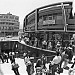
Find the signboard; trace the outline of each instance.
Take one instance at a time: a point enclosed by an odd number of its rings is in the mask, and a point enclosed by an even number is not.
[[[48,24],[55,24],[55,20],[45,20],[47,21],[43,21],[43,25]]]

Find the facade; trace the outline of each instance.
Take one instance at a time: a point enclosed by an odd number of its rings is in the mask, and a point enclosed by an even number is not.
[[[34,10],[27,15],[25,16],[24,20],[23,31],[29,33],[29,36],[37,37],[39,40],[39,38],[41,39],[42,37],[43,41],[45,39],[47,41],[56,41],[54,42],[60,41],[64,41],[64,42],[71,39],[73,34],[74,32],[75,34],[75,18],[72,14],[72,7],[73,9],[72,4],[72,2],[60,2],[62,3],[57,3],[53,4],[38,8],[35,10]]]
[[[18,36],[19,34],[19,38],[23,33],[23,29],[19,29]]]
[[[19,21],[19,17],[15,15],[10,14],[10,12],[6,14],[0,14],[0,37],[3,37],[11,35],[14,36],[18,36],[19,28],[20,22]]]
[[[25,32],[26,31],[39,31],[43,30],[42,31],[44,30],[48,31],[46,30],[55,31],[53,30],[58,31],[56,30],[61,31],[65,31],[64,26],[67,25],[69,25],[67,27],[69,28],[70,24],[72,26],[73,25],[74,26],[75,22],[74,21],[75,19],[73,19],[72,14],[72,2],[62,2],[64,3],[59,3],[46,6],[39,8],[33,11],[27,15],[26,16],[24,20],[24,28],[23,26]],[[74,27],[70,27],[73,28],[74,28]],[[70,30],[70,29],[66,29],[69,30]]]

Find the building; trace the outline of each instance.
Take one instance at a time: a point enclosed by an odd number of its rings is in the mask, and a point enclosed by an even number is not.
[[[10,13],[4,14],[0,14],[0,37],[3,37],[11,35],[14,36],[18,36],[19,28],[20,23],[19,20],[19,16],[13,15],[9,12]]]
[[[75,32],[75,19],[73,15],[72,16],[72,11],[73,7],[72,6],[72,2],[61,2],[59,3],[52,4],[45,6],[41,7],[34,10],[27,15],[26,15],[24,19],[24,23],[23,28],[24,32],[29,32],[29,35],[36,37],[35,36],[39,37],[37,36],[38,34],[40,39],[40,37],[48,41],[49,39],[50,41],[54,38],[55,41],[59,39],[62,40],[63,38],[65,42],[66,38],[68,41],[72,36],[71,31],[72,33]]]
[[[18,36],[19,34],[19,38],[23,33],[23,29],[19,29]]]
[[[17,50],[23,51],[23,50],[27,51],[29,50],[31,55],[36,56],[34,57],[39,57],[43,54],[45,54],[45,56],[50,56],[54,55],[54,54],[56,51],[56,46],[58,42],[59,42],[62,47],[69,46],[70,42],[70,39],[71,41],[73,35],[75,32],[75,16],[73,16],[72,12],[73,8],[72,6],[73,2],[69,2],[71,1],[67,2],[64,2],[56,3],[41,7],[34,10],[25,16],[24,21],[23,30],[25,34],[24,35],[27,33],[27,37],[28,37],[30,42],[29,43],[28,45],[24,44],[25,45],[21,44],[18,47],[20,48]],[[46,46],[43,50],[43,47],[42,42],[45,40],[47,42],[47,46],[45,45]],[[51,43],[51,47],[52,45],[51,49],[48,48],[48,44]],[[35,45],[35,40],[37,43],[36,42],[36,47],[34,47]],[[36,40],[37,37],[37,41]]]

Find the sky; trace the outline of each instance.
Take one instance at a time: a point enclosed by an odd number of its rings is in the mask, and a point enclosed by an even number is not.
[[[75,0],[0,0],[0,14],[6,14],[10,12],[10,13],[14,15],[19,16],[20,28],[20,29],[23,28],[23,21],[25,16],[29,13],[37,8],[47,5],[54,3],[68,1],[73,1],[74,3],[73,4],[74,10],[73,10],[75,13]]]

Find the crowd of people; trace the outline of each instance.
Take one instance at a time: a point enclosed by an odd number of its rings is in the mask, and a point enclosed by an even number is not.
[[[35,63],[36,63],[36,66],[34,66],[34,61],[36,58],[34,57],[30,57],[30,55],[26,53],[25,55],[24,53],[24,61],[26,66],[26,70],[28,74],[28,75],[32,75],[35,71],[34,72],[34,67],[36,68],[40,67],[41,69],[44,68],[45,70],[46,66],[45,67],[46,63],[47,62],[45,57],[44,54],[39,58],[37,60]],[[36,72],[37,72],[37,71],[36,70]]]
[[[74,39],[72,38],[74,40],[69,40],[68,44],[66,43],[67,44],[63,43],[64,45],[63,47],[60,41],[57,41],[54,48],[54,49],[56,52],[56,54],[54,58],[52,59],[54,60],[50,60],[49,65],[50,63],[49,68],[49,70],[50,68],[52,72],[51,75],[55,75],[56,70],[59,74],[61,70],[62,72],[64,68],[65,69],[69,69],[70,68],[66,65],[69,64],[67,63],[72,64],[73,68],[72,66],[73,69],[75,62],[72,62],[73,55],[75,51]],[[48,42],[45,40],[40,40],[39,42],[41,45],[40,44],[41,48],[45,49],[49,49],[52,50],[53,46],[51,41],[48,41]],[[39,47],[38,40],[36,37],[32,40],[28,37],[25,37],[24,40],[26,44],[31,45],[35,47]],[[37,70],[37,67],[41,67],[43,68],[41,69],[46,68],[45,63],[46,65],[47,61],[44,62],[43,67],[41,66],[42,64],[42,59],[38,59],[36,63],[35,69],[36,68]],[[63,66],[62,68],[62,64],[64,62]],[[30,75],[32,74],[27,74]],[[44,57],[45,57],[45,56],[44,55]],[[42,58],[42,57],[41,56],[41,58]],[[59,70],[60,70],[60,71],[59,72]]]
[[[55,48],[58,42],[60,42],[62,48],[63,47],[69,46],[69,44],[72,44],[72,46],[75,46],[74,43],[75,39],[74,38],[70,38],[72,39],[67,41],[66,39],[66,41],[62,40],[63,41],[57,40],[45,40],[44,38],[38,39],[37,37],[33,37],[31,40],[31,37],[27,37],[27,36],[23,38],[24,42],[28,45],[35,47],[42,48],[42,49],[55,50]]]
[[[19,66],[15,61],[15,53],[11,52],[10,51],[8,55],[6,52],[0,52],[0,61],[1,59],[0,63],[4,63],[2,64],[11,62],[11,68],[15,74],[16,75],[20,75],[18,70]]]
[[[8,64],[8,57],[9,55],[8,54],[4,52],[0,52],[0,58],[2,62],[2,63],[7,62]]]
[[[75,59],[74,57],[74,62],[72,62],[73,57],[75,50],[74,52],[75,48],[75,47],[71,41],[67,46],[66,44],[63,48],[60,42],[58,41],[55,47],[56,54],[52,59],[48,60],[47,61],[47,56],[46,58],[45,54],[43,54],[39,57],[38,58],[34,57],[31,57],[30,52],[28,53],[29,52],[24,52],[23,56],[24,62],[26,66],[26,70],[28,74],[29,75],[31,75],[35,72],[36,72],[36,74],[37,75],[39,74],[42,75],[42,73],[49,75],[55,75],[57,72],[59,74],[63,72],[63,69],[65,69],[69,70],[69,74],[70,75],[70,74],[72,71],[67,65],[69,64],[67,63],[72,64],[71,67],[72,68],[74,68],[75,63]],[[18,71],[19,66],[18,63],[15,62],[15,54],[11,54],[13,53],[11,52],[8,54],[4,52],[2,53],[0,53],[0,58],[2,62],[3,63],[7,62],[8,64],[9,62],[8,58],[9,60],[10,58],[11,64],[12,69],[15,74],[16,75],[20,75],[19,70]],[[35,43],[32,42],[32,43],[28,40],[30,39],[26,37],[24,40],[29,46],[30,42],[33,46],[37,46],[37,38],[35,38]],[[47,43],[44,39],[42,43],[42,48],[46,49],[47,45]],[[47,47],[52,48],[51,43],[52,42],[49,42],[49,46]],[[49,64],[49,68],[48,70],[46,64]],[[37,64],[34,66],[34,62],[35,63]],[[36,69],[36,71],[34,69],[35,66]],[[64,65],[63,63],[64,61]]]
[[[45,39],[41,39],[37,40],[39,39],[35,37],[32,39],[28,38],[30,37],[25,37],[24,40],[26,44],[36,47],[39,47],[45,49],[52,49],[52,43],[49,41],[43,40]]]
[[[59,75],[62,71],[63,73],[63,69],[68,69],[69,71],[69,67],[67,66],[68,62],[70,64],[71,63],[72,64],[71,68],[73,68],[75,64],[75,58],[73,63],[72,61],[73,55],[73,50],[74,52],[72,45],[73,44],[69,44],[69,46],[68,47],[64,47],[64,49],[62,49],[61,44],[58,42],[56,46],[56,54],[52,59],[51,61],[50,59],[48,63],[47,58],[45,55],[46,54],[42,54],[41,56],[36,59],[36,58],[37,57],[31,57],[30,53],[28,53],[28,52],[23,54],[24,62],[26,66],[26,70],[28,74],[28,75],[32,75],[35,71],[34,70],[34,66],[36,69],[36,74],[38,75],[39,72],[40,74],[41,75],[43,74],[41,73],[45,73],[46,74],[47,73],[49,75],[55,75],[55,73],[59,73]],[[20,75],[18,70],[19,66],[15,61],[15,54],[9,53],[9,57],[8,54],[4,53],[2,54],[0,54],[0,58],[4,64],[5,62],[9,63],[9,60],[7,59],[10,59],[11,63],[12,70],[14,71],[15,75]],[[49,64],[49,70],[47,70],[47,68],[46,64]],[[64,62],[63,66],[62,68],[62,64]],[[34,64],[34,63],[36,63],[35,67]],[[69,73],[71,72],[70,70]],[[36,60],[35,62],[35,58]]]
[[[62,71],[63,73],[63,69],[65,69],[69,70],[70,68],[66,65],[71,64],[73,65],[70,67],[73,68],[75,64],[75,62],[72,62],[73,57],[74,53],[74,49],[75,49],[73,44],[71,43],[68,44],[70,45],[67,45],[64,47],[61,46],[60,42],[57,42],[55,49],[56,53],[55,57],[51,60],[50,59],[49,66],[49,70],[51,70],[51,74],[49,75],[55,75],[56,72],[60,74]],[[39,57],[37,61],[36,62],[36,66],[34,67],[38,70],[39,69],[43,70],[41,69],[47,69],[46,66],[47,62],[48,62],[46,58],[45,59],[45,55],[41,55],[43,56],[40,58]],[[63,66],[62,68],[62,64],[64,62]],[[29,72],[28,75],[31,75]],[[41,59],[44,58],[43,60]],[[26,60],[29,61],[31,60]],[[44,47],[46,47],[45,45]],[[28,57],[28,59],[29,59],[29,58]],[[75,60],[75,59],[74,58],[74,60]],[[26,61],[25,60],[25,62],[26,62]],[[27,64],[27,66],[28,66],[28,65]],[[40,67],[42,68],[39,68]],[[30,71],[30,70],[29,69],[29,71]],[[37,72],[37,71],[36,70],[36,72]],[[50,73],[50,72],[49,71],[49,73]],[[40,73],[40,75],[41,75],[41,74]],[[73,67],[72,67],[72,66],[73,66]]]

